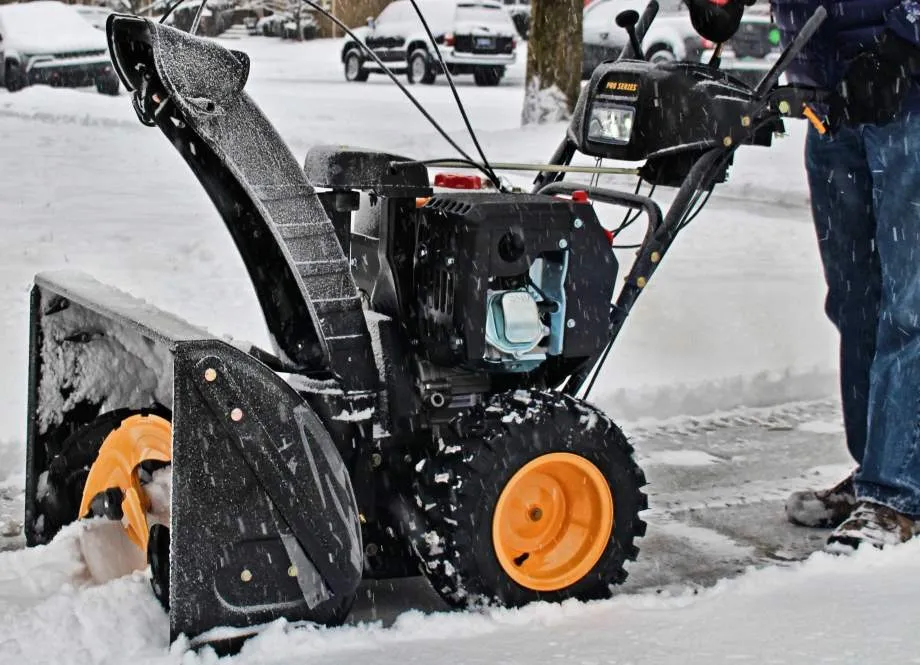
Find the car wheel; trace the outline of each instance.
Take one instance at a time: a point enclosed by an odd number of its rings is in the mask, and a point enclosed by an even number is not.
[[[652,63],[657,64],[676,61],[677,59],[674,53],[667,45],[654,45],[647,55],[647,59]]]
[[[407,75],[409,83],[413,83],[432,84],[436,77],[435,73],[430,63],[429,55],[425,49],[416,49],[410,56],[408,62],[408,73]]]
[[[115,75],[108,75],[110,76],[100,77],[95,80],[95,84],[97,91],[101,94],[113,96],[117,96],[120,91],[120,79]]]
[[[369,72],[362,67],[362,60],[356,51],[352,50],[346,55],[344,67],[346,80],[354,82],[362,82],[367,80],[369,76]]]
[[[499,84],[504,73],[504,67],[481,67],[474,70],[474,79],[477,86],[489,87],[493,87]]]
[[[9,92],[15,92],[20,90],[26,86],[26,82],[21,69],[17,63],[13,62],[8,62],[5,71],[5,85]]]

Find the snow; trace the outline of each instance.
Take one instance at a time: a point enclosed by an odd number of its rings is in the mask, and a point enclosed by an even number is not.
[[[742,149],[730,176],[695,223],[682,234],[634,309],[591,398],[633,437],[653,484],[650,529],[630,585],[615,600],[467,614],[409,611],[412,607],[442,608],[396,589],[393,607],[359,615],[356,624],[330,631],[274,623],[235,660],[241,663],[344,663],[368,656],[383,663],[571,663],[822,662],[911,662],[918,641],[910,618],[918,591],[918,544],[839,560],[818,554],[803,564],[753,571],[701,591],[697,584],[733,575],[767,551],[771,561],[818,546],[821,536],[783,525],[780,502],[791,490],[837,481],[847,469],[839,433],[839,414],[808,405],[836,395],[837,336],[823,314],[824,290],[802,168],[803,122],[789,122],[789,134],[770,149]],[[22,516],[29,288],[35,272],[66,267],[84,270],[207,329],[272,348],[243,265],[209,200],[168,142],[137,122],[127,97],[39,87],[0,96],[0,304],[4,313],[0,342],[0,581],[0,663],[212,663],[213,655],[184,653],[183,643],[169,650],[166,619],[140,573],[97,586],[82,558],[78,528],[67,529],[49,546],[24,551],[14,522]],[[340,41],[287,42],[249,37],[225,42],[253,56],[249,91],[299,157],[313,144],[331,142],[372,147],[420,158],[454,155],[382,75],[362,84],[345,83],[337,57]],[[560,141],[565,123],[521,126],[525,48],[499,87],[481,89],[459,76],[457,86],[488,155],[495,161],[544,161]],[[444,81],[411,89],[468,151],[471,145]],[[777,403],[807,404],[787,417],[776,416]],[[609,227],[622,215],[597,209]],[[532,173],[509,176],[525,187]],[[622,249],[617,256],[626,265],[632,252]]]
[[[868,550],[842,559],[818,552],[803,563],[753,571],[703,590],[695,588],[630,595],[593,603],[535,604],[519,610],[492,610],[473,613],[403,613],[388,627],[376,621],[326,631],[277,621],[247,643],[234,662],[267,664],[308,661],[317,665],[367,660],[387,664],[444,662],[445,657],[457,665],[501,662],[516,665],[562,661],[579,664],[605,663],[708,664],[713,662],[804,663],[845,662],[916,663],[917,638],[910,608],[914,606],[920,562],[920,541],[882,552]],[[70,541],[56,542],[59,568],[41,567],[50,551],[6,554],[0,580],[0,615],[4,628],[0,643],[0,662],[102,663],[116,662],[171,663],[214,663],[210,650],[183,652],[184,642],[167,645],[165,616],[145,589],[148,581],[139,573],[101,587],[67,583],[67,573],[79,575],[80,561]],[[20,612],[26,602],[35,603],[31,612]]]
[[[52,0],[41,0],[34,2],[6,5],[0,8],[0,26],[3,32],[3,46],[8,51],[31,55],[61,53],[90,50],[105,50],[107,46],[104,32],[95,28],[72,7]]]

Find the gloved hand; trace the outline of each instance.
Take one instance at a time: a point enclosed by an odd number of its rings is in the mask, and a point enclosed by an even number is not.
[[[754,0],[684,0],[688,8],[692,25],[697,33],[704,38],[717,44],[728,41],[739,28],[745,7],[754,4]]]
[[[905,97],[914,85],[913,77],[920,71],[920,49],[890,31],[885,31],[875,47],[862,53],[853,60],[838,86],[830,104],[830,122],[831,126],[866,124],[884,124],[895,120],[901,112]]]

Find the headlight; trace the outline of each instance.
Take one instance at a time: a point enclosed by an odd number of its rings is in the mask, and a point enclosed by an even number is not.
[[[588,132],[588,139],[592,141],[619,144],[625,144],[629,142],[634,123],[635,109],[631,107],[617,106],[600,103],[595,103],[590,110]]]

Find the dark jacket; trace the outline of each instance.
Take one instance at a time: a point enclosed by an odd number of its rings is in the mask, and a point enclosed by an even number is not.
[[[863,50],[872,47],[874,41],[886,28],[920,47],[920,0],[771,0],[774,21],[780,31],[783,45],[787,45],[819,6],[824,6],[828,13],[827,19],[786,73],[791,82],[832,88],[838,83],[850,61]],[[905,105],[905,110],[920,111],[920,81],[916,81]]]

